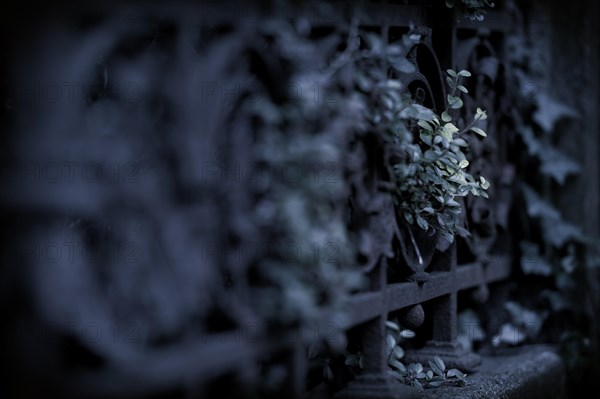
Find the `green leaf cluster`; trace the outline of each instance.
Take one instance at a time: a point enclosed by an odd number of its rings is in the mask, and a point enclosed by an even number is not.
[[[421,363],[412,363],[405,365],[401,360],[404,356],[404,351],[400,344],[404,339],[413,338],[415,334],[410,330],[402,329],[400,325],[394,321],[386,321],[386,327],[387,333],[386,337],[388,362],[388,373],[401,382],[419,389],[447,385],[466,386],[466,375],[457,369],[452,369],[446,370],[446,366],[441,358],[436,356],[429,362],[429,370],[425,370]]]
[[[449,87],[447,98],[447,106],[440,116],[431,110],[418,104],[409,104],[396,113],[404,121],[417,120],[418,140],[412,142],[412,137],[407,138],[406,128],[392,130],[393,143],[399,143],[404,150],[404,157],[393,165],[396,194],[396,202],[406,223],[411,225],[415,224],[424,230],[432,229],[451,243],[457,233],[464,236],[469,234],[461,225],[462,208],[459,199],[470,194],[487,198],[486,190],[491,184],[482,176],[476,178],[467,171],[469,162],[465,153],[470,148],[465,133],[472,132],[482,137],[486,136],[485,131],[476,124],[488,118],[486,112],[478,108],[470,123],[459,129],[450,113],[464,106],[459,94],[468,92],[461,80],[472,75],[467,70],[457,72],[451,69],[447,70],[447,83]]]
[[[488,7],[493,8],[495,4],[489,0],[446,0],[446,6],[450,8],[456,8],[458,12],[467,18],[472,20],[483,21]]]

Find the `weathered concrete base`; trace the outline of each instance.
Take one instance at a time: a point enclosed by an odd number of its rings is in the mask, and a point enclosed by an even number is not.
[[[418,390],[400,383],[387,375],[370,374],[366,374],[358,377],[353,381],[344,389],[335,395],[335,399],[414,399],[419,398]]]
[[[549,346],[529,346],[521,348],[507,349],[482,357],[482,363],[474,374],[467,376],[468,386],[464,387],[450,387],[430,388],[422,391],[421,397],[427,399],[452,399],[562,399],[566,398],[566,385],[564,365],[561,358]]]

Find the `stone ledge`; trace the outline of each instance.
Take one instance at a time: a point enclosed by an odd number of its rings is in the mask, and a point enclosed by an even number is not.
[[[518,399],[546,399],[550,398],[561,399],[566,398],[566,376],[563,362],[552,347],[539,345],[497,351],[492,355],[482,356],[482,364],[477,371],[467,377],[469,384],[465,387],[442,387],[423,390],[421,395],[423,399]]]

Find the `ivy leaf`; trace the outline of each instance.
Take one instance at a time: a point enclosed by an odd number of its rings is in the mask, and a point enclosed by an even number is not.
[[[543,220],[542,223],[544,238],[556,248],[560,248],[568,241],[574,239],[580,239],[582,235],[580,228],[560,218],[555,220]]]
[[[527,205],[527,210],[528,216],[533,217],[539,217],[554,220],[560,219],[560,213],[553,207],[541,198],[539,196],[530,186],[524,185],[522,189]]]
[[[541,151],[540,151],[538,155],[542,161],[540,171],[544,174],[552,177],[555,181],[561,185],[563,185],[568,175],[579,173],[580,169],[579,164],[571,159],[562,152],[552,147],[548,146]]]
[[[515,302],[509,301],[504,306],[512,318],[514,324],[523,330],[529,336],[536,336],[541,328],[544,321],[547,316],[546,312],[539,313],[528,309]]]
[[[550,96],[544,93],[540,93],[538,97],[538,109],[533,115],[534,121],[548,134],[552,132],[556,123],[563,118],[578,118],[579,116],[575,110],[568,106],[556,100]]]
[[[526,274],[531,275],[550,276],[552,273],[552,268],[543,258],[540,254],[538,246],[534,243],[526,241],[521,241],[520,246],[522,253],[520,263],[522,271]]]
[[[494,346],[499,346],[502,342],[510,345],[517,345],[523,342],[526,338],[525,332],[516,327],[512,324],[506,323],[501,326],[499,333],[493,337],[492,342]]]

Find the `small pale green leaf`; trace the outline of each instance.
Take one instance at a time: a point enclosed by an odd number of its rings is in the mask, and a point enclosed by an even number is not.
[[[486,111],[485,111],[478,107],[476,111],[476,114],[475,118],[479,120],[483,120],[487,119],[487,115]]]
[[[442,359],[438,356],[434,356],[433,360],[436,365],[443,371],[447,368],[446,367]]]
[[[406,372],[406,368],[405,367],[401,362],[396,359],[391,359],[388,363],[388,364],[401,372]]]
[[[419,120],[417,124],[419,124],[417,125],[423,128],[423,129],[432,131],[433,129],[431,125],[425,121],[423,120]]]
[[[456,207],[460,207],[460,204],[454,200],[452,199],[450,199],[445,203],[449,206]]]
[[[450,104],[450,108],[454,109],[458,109],[462,107],[463,106],[463,102],[460,98],[456,97],[455,96],[456,100],[454,103]]]
[[[444,375],[444,371],[435,361],[431,360],[428,361],[430,367],[437,376],[443,377]]]
[[[432,137],[430,134],[426,134],[422,133],[420,135],[421,140],[425,143],[430,146],[432,145]]]
[[[459,370],[454,368],[449,370],[448,370],[446,375],[448,378],[455,377],[461,379],[466,377],[466,375]]]
[[[483,176],[480,176],[480,180],[481,186],[484,190],[489,188],[490,184]]]
[[[469,164],[470,163],[466,160],[461,160],[459,163],[459,167],[462,169],[466,168]]]
[[[388,351],[391,351],[395,347],[397,343],[394,337],[390,335],[387,335],[386,338],[387,345]]]
[[[401,81],[393,79],[390,79],[386,81],[385,84],[388,88],[396,90],[401,90],[403,86]]]
[[[394,68],[400,72],[407,74],[411,74],[411,73],[415,72],[416,68],[415,65],[405,58],[399,58],[395,57],[389,59],[390,63]]]
[[[446,123],[444,126],[444,128],[450,135],[459,131],[459,130],[454,124],[450,123]]]
[[[455,78],[458,76],[456,72],[454,70],[450,69],[446,70],[447,74]]]
[[[483,130],[477,127],[471,127],[470,130],[483,137],[486,137],[487,135]]]
[[[469,77],[471,76],[471,73],[469,71],[465,70],[460,70],[462,71],[458,72],[458,76]]]
[[[466,141],[464,139],[460,138],[455,138],[453,142],[454,144],[459,146],[462,147],[468,147],[468,145]]]
[[[393,350],[390,357],[398,360],[403,358],[405,354],[404,350],[400,346],[396,346]]]
[[[452,118],[448,113],[447,111],[444,111],[441,116],[442,121],[446,122],[450,122],[452,119]]]
[[[417,218],[416,216],[418,226],[422,228],[424,230],[428,230],[429,226],[427,222],[422,217],[417,215]]]
[[[392,321],[387,320],[385,323],[386,327],[391,329],[395,331],[399,331],[400,329],[398,324]]]
[[[458,90],[459,90],[464,93],[468,93],[468,91],[466,87],[461,85],[459,85],[457,86]]]
[[[400,332],[400,336],[403,338],[410,339],[415,337],[416,335],[414,331],[406,329],[405,329]]]

